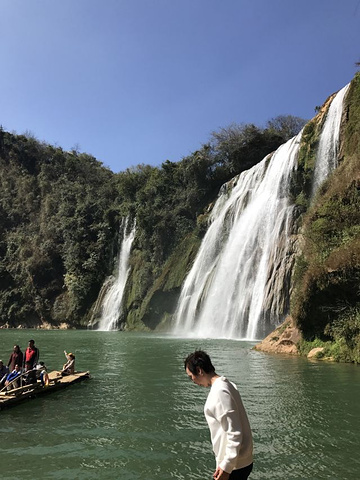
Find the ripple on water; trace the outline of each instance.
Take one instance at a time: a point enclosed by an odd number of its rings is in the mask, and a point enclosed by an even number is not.
[[[184,373],[183,358],[197,347],[209,352],[218,370],[238,385],[254,432],[256,462],[250,479],[303,480],[356,480],[360,469],[358,457],[358,433],[360,429],[358,409],[360,371],[348,365],[311,364],[305,360],[275,357],[250,350],[251,343],[220,340],[202,340],[159,338],[149,335],[69,331],[60,332],[37,332],[36,340],[43,356],[48,355],[52,362],[63,362],[63,349],[76,350],[79,368],[90,368],[93,379],[46,398],[41,398],[1,413],[0,431],[3,440],[0,451],[1,480],[14,480],[14,464],[17,476],[23,480],[42,478],[61,480],[69,478],[107,480],[118,478],[156,480],[198,480],[211,479],[214,463],[207,426],[203,414],[203,407],[208,391],[192,384]],[[20,344],[26,344],[29,332],[2,332],[3,351],[12,348],[14,338]]]

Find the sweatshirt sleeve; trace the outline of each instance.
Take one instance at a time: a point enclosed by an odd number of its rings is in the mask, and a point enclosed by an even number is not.
[[[219,467],[227,473],[231,473],[235,466],[237,457],[238,457],[242,441],[242,430],[239,413],[237,410],[236,403],[228,390],[222,389],[218,393],[219,402],[217,406],[217,412],[218,420],[227,437],[226,448],[224,459],[220,462]]]

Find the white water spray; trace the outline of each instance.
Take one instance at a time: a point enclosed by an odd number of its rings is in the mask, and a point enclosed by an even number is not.
[[[120,314],[121,315],[123,295],[130,268],[129,267],[129,260],[131,248],[135,235],[135,224],[129,233],[128,230],[128,217],[123,222],[122,228],[124,232],[116,268],[116,273],[112,279],[113,283],[108,289],[103,301],[101,309],[101,318],[100,318],[98,330],[107,331],[115,330]]]
[[[251,339],[262,338],[278,324],[288,313],[290,281],[294,258],[294,207],[290,199],[290,184],[293,172],[297,166],[297,156],[302,132],[283,145],[272,155],[223,186],[210,218],[210,225],[201,245],[194,263],[183,285],[175,316],[174,334],[201,337]],[[332,128],[324,128],[321,140],[327,144],[338,140],[342,109],[337,107],[335,116],[338,121],[332,123]],[[328,162],[332,162],[337,150],[332,150],[325,153]]]

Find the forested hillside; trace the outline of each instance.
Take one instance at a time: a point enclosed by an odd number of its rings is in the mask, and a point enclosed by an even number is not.
[[[111,269],[118,222],[118,213],[115,203],[117,196],[114,175],[89,155],[66,152],[52,146],[40,143],[31,137],[13,135],[0,130],[0,252],[0,313],[1,323],[12,326],[36,326],[44,323],[57,324],[65,322],[75,326],[86,313],[101,286],[104,277]]]
[[[173,251],[188,234],[201,236],[201,227],[196,227],[199,216],[216,195],[221,184],[243,169],[247,169],[284,141],[287,135],[302,124],[302,120],[291,117],[280,117],[270,122],[265,129],[250,125],[235,125],[214,134],[209,143],[196,152],[178,162],[165,161],[159,169],[143,164],[115,175],[93,157],[76,151],[66,152],[59,148],[38,141],[30,135],[15,135],[0,129],[0,253],[0,323],[12,327],[68,324],[77,327],[87,325],[91,317],[91,310],[104,280],[112,271],[119,244],[119,228],[122,217],[129,216],[137,219],[137,234],[133,258],[132,296],[128,301],[129,324],[142,322],[140,306],[156,280],[161,276],[163,267]],[[183,278],[179,278],[177,284],[178,288]]]

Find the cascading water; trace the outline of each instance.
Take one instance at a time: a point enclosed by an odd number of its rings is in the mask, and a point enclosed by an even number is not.
[[[223,190],[215,206],[210,219],[211,224],[205,236],[194,264],[184,284],[176,314],[176,333],[183,331],[196,336],[240,338],[255,338],[259,333],[258,319],[263,312],[265,292],[275,286],[279,272],[283,270],[280,259],[278,266],[274,264],[274,258],[285,259],[293,208],[289,203],[288,194],[291,176],[299,146],[300,134],[278,149],[272,157],[268,157],[251,169],[243,173],[235,179],[236,184],[229,193],[231,185],[227,184]],[[274,314],[278,313],[275,305],[273,305]],[[272,273],[270,266],[272,258]],[[282,235],[284,240],[280,241]]]
[[[316,160],[311,196],[313,197],[330,172],[336,168],[338,163],[338,158],[339,134],[344,98],[348,90],[350,84],[348,84],[339,91],[333,100],[329,108],[323,128],[319,143]]]
[[[129,232],[128,229],[128,217],[123,222],[122,226],[123,232],[123,237],[114,277],[112,277],[113,283],[108,289],[101,306],[101,317],[99,323],[98,330],[107,331],[115,330],[121,312],[123,295],[129,272],[129,260],[131,248],[135,235],[135,224]]]
[[[288,312],[290,281],[294,258],[294,207],[290,199],[290,184],[293,172],[297,166],[297,155],[301,138],[301,133],[283,145],[272,155],[223,186],[210,218],[208,230],[203,240],[194,263],[183,285],[175,316],[174,333],[179,335],[220,338],[242,338],[251,339],[262,338],[280,322]],[[335,121],[332,129],[324,129],[321,135],[326,143],[333,141],[340,135]],[[326,151],[327,161],[332,164],[336,150]],[[341,117],[341,108],[336,108],[336,118]]]

